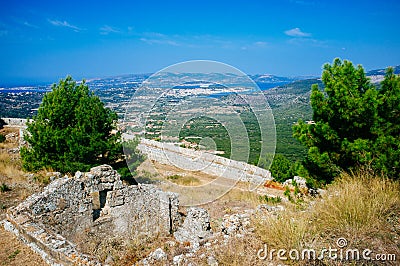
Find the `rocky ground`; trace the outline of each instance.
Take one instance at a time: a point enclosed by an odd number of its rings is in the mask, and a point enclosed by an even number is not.
[[[178,237],[164,237],[147,241],[143,241],[144,245],[133,245],[122,247],[117,257],[109,256],[103,259],[106,263],[117,265],[132,265],[135,261],[144,264],[163,264],[185,265],[191,262],[197,265],[207,264],[217,265],[212,250],[218,247],[224,248],[229,247],[229,239],[237,237],[242,238],[253,230],[250,226],[250,220],[260,202],[258,193],[264,193],[268,191],[248,192],[245,184],[238,184],[236,188],[227,193],[217,201],[201,206],[205,210],[203,220],[200,219],[198,231],[202,232],[201,227],[205,227],[201,220],[207,225],[203,233],[210,237],[206,242],[198,240],[195,232],[189,233],[194,234],[194,241],[186,241],[188,232],[193,229],[193,223],[187,222],[186,228],[188,231],[183,233],[182,241],[176,241]],[[3,161],[0,171],[0,185],[6,185],[7,189],[0,193],[0,220],[4,220],[7,209],[17,205],[30,195],[41,190],[48,180],[45,180],[46,172],[36,175],[25,173],[21,170],[18,148],[18,129],[5,128],[0,132],[7,137],[7,141],[1,144],[0,151]],[[1,247],[0,258],[1,265],[45,265],[42,259],[13,235],[1,226],[0,231],[0,243]],[[150,170],[154,165],[146,160],[139,169],[141,173],[140,182],[154,183],[165,189],[168,184],[167,176],[174,175],[189,176],[203,184],[214,180],[210,176],[199,173],[185,173],[178,169],[171,166],[156,164],[157,172]],[[270,195],[277,196],[282,196],[282,191],[269,190]],[[192,216],[190,209],[182,208],[182,213],[187,216]],[[139,257],[132,253],[139,253]]]
[[[7,141],[3,143],[0,143],[0,156],[2,160],[0,167],[0,185],[4,185],[8,188],[0,192],[0,221],[4,219],[6,211],[9,207],[16,206],[28,196],[38,191],[42,185],[39,183],[34,181],[33,176],[29,175],[23,174],[18,163],[14,163],[19,160],[17,149],[18,145],[18,129],[8,128],[2,128],[0,133],[7,136]],[[30,266],[37,266],[46,265],[39,255],[34,252],[27,246],[17,239],[15,235],[5,230],[1,223],[0,230],[0,265],[12,265],[19,266],[23,265]]]
[[[34,252],[27,246],[15,237],[15,235],[5,230],[3,226],[0,226],[0,265],[20,266],[24,265],[29,266],[42,266],[47,265],[41,258],[39,255]]]

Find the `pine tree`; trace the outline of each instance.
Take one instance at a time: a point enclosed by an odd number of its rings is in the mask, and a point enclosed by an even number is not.
[[[105,163],[111,163],[121,158],[123,153],[119,133],[111,134],[115,127],[117,119],[116,113],[105,107],[98,96],[91,92],[85,82],[78,84],[69,76],[67,78],[52,86],[52,91],[46,94],[36,116],[28,123],[26,139],[30,146],[20,150],[24,169],[30,171],[35,171],[47,168],[63,172],[87,171],[92,166]]]
[[[345,60],[335,59],[332,65],[326,64],[321,78],[326,88],[322,92],[317,85],[312,85],[311,104],[313,111],[313,123],[307,124],[301,121],[293,127],[295,137],[309,148],[305,164],[311,175],[322,182],[329,182],[342,171],[350,171],[362,166],[367,166],[396,178],[399,173],[399,152],[400,139],[399,128],[400,86],[399,77],[393,74],[393,70],[389,69],[379,90],[371,83],[361,66],[354,67],[352,63]]]
[[[372,162],[372,165],[376,168],[392,177],[399,178],[400,170],[400,76],[395,75],[392,68],[388,68],[384,79],[381,84],[381,88],[378,92],[378,120],[373,130],[378,135],[373,148],[377,155]]]

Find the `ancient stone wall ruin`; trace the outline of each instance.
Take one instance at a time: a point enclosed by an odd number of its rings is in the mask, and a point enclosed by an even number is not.
[[[27,119],[17,118],[2,118],[2,120],[7,124],[4,126],[15,127],[25,127],[26,125]]]
[[[148,158],[162,164],[173,165],[177,166],[182,169],[190,171],[200,171],[210,175],[219,176],[230,179],[258,184],[261,184],[272,179],[271,173],[267,170],[239,161],[232,160],[215,155],[210,153],[179,147],[169,143],[162,143],[154,140],[142,139],[138,147],[140,151],[148,156]]]
[[[110,236],[131,237],[140,237],[143,233],[147,236],[158,234],[170,234],[178,229],[181,217],[178,211],[179,203],[177,194],[163,191],[153,185],[140,185],[126,186],[122,184],[119,174],[107,165],[92,168],[90,172],[85,173],[77,172],[74,177],[70,178],[66,176],[55,180],[41,192],[32,195],[19,205],[8,210],[5,226],[8,230],[12,231],[41,255],[49,263],[53,265],[72,265],[81,263],[83,265],[96,265],[100,263],[93,258],[80,253],[71,241],[88,229],[97,230]]]

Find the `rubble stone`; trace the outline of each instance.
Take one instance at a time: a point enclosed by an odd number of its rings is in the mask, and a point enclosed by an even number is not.
[[[182,225],[174,234],[175,239],[181,243],[185,242],[198,243],[206,239],[212,235],[210,224],[210,218],[209,214],[205,209],[194,207],[188,209],[187,215]]]

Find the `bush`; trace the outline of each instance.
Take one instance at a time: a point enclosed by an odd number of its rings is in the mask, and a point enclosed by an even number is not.
[[[6,137],[4,135],[0,134],[0,143],[3,143],[6,139]]]
[[[284,155],[280,154],[275,154],[270,169],[269,169],[274,179],[279,182],[284,182],[284,181],[293,177],[292,166],[292,164]]]
[[[280,203],[282,200],[282,198],[278,196],[274,197],[275,196],[262,195],[264,196],[259,196],[260,203],[261,202],[262,202],[274,204]]]

